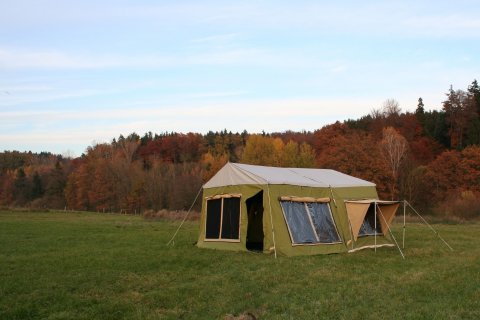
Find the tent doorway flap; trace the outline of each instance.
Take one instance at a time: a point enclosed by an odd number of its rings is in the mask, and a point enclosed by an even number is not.
[[[377,225],[377,235],[386,234],[391,223],[399,206],[399,201],[387,201],[372,199],[366,199],[364,200],[351,200],[345,201],[345,204],[349,221],[350,222],[351,230],[354,241],[357,241],[358,237],[364,235],[370,235],[368,230],[375,232],[374,221],[375,217],[369,217],[369,211],[371,216],[374,211],[376,205]]]

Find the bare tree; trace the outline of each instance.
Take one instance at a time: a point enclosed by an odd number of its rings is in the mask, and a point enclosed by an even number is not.
[[[385,117],[396,116],[400,114],[401,110],[399,103],[399,102],[394,99],[388,99],[383,103],[382,108],[382,110]]]
[[[380,109],[375,109],[375,108],[370,111],[370,115],[372,119],[383,119],[384,115],[383,111]]]
[[[407,150],[407,142],[405,138],[392,127],[387,127],[383,129],[383,138],[381,143],[382,150],[388,165],[391,171],[392,177],[392,181],[390,189],[392,200],[395,196],[397,191],[397,187],[399,174],[399,170],[402,163],[406,156]]]
[[[139,146],[140,142],[136,141],[122,140],[123,141],[119,141],[119,145],[127,164],[131,164],[133,160],[133,157],[135,153]]]

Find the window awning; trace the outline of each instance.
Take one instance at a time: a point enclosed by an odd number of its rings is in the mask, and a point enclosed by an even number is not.
[[[350,222],[352,234],[355,242],[357,240],[361,226],[364,220],[369,208],[372,204],[377,206],[377,216],[379,216],[379,220],[381,227],[382,232],[386,234],[396,212],[399,206],[400,202],[398,201],[389,201],[373,199],[364,199],[360,200],[349,200],[345,201],[346,208],[348,217]]]

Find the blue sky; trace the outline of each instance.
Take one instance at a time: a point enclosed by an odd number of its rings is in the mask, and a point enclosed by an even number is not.
[[[463,90],[476,78],[480,80],[480,5],[477,1],[318,1],[44,1],[15,0],[0,2],[0,150],[28,150],[81,155],[90,144],[110,141],[121,134],[170,131],[203,133],[225,129],[233,131],[266,132],[292,130],[314,130],[334,121],[360,117],[381,106],[387,98],[397,99],[403,111],[413,111],[421,95],[428,109],[439,109],[449,86]]]

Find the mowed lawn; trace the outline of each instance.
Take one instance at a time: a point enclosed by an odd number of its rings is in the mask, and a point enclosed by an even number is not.
[[[197,222],[187,222],[177,236],[174,247],[165,246],[178,225],[178,221],[147,221],[141,217],[87,213],[33,213],[0,211],[0,319],[224,319],[227,314],[240,315],[249,312],[261,319],[480,319],[480,224],[433,225],[456,251],[450,252],[425,225],[414,223],[407,224],[406,259],[402,259],[396,248],[382,248],[377,251],[365,250],[356,253],[297,257],[274,257],[266,254],[225,252],[197,248],[194,244],[199,226]],[[401,241],[401,225],[394,228],[397,238]]]

